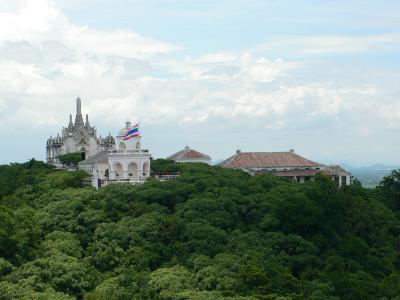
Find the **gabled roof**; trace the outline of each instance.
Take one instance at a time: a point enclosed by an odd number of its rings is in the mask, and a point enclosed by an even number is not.
[[[301,156],[296,154],[292,151],[286,152],[244,152],[238,151],[237,153],[218,165],[225,167],[232,168],[259,168],[282,167],[318,167],[323,165],[307,159]]]
[[[186,146],[184,149],[168,157],[167,158],[167,159],[176,160],[194,160],[199,159],[197,160],[204,159],[211,160],[211,157],[207,155],[190,148],[191,147]]]

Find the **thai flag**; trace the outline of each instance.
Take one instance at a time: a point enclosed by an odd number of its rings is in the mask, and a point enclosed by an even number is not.
[[[139,123],[138,123],[132,127],[131,128],[127,130],[126,134],[123,136],[123,140],[127,140],[131,138],[140,136],[139,131]]]

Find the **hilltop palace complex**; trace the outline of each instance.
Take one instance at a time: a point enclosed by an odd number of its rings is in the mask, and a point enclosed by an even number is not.
[[[90,126],[88,115],[86,115],[86,122],[83,122],[81,110],[81,98],[76,99],[76,114],[75,121],[73,124],[71,114],[68,126],[62,129],[61,135],[58,134],[55,138],[50,137],[47,141],[46,150],[48,163],[61,167],[58,157],[68,153],[80,153],[82,161],[78,165],[79,169],[86,171],[91,175],[92,186],[98,187],[113,182],[130,182],[137,183],[142,182],[150,176],[150,152],[141,148],[141,137],[139,131],[138,124],[132,126],[130,122],[126,122],[125,127],[121,129],[115,138],[109,134],[106,138],[98,137],[95,127]]]
[[[82,160],[78,165],[79,169],[89,173],[92,186],[97,188],[112,183],[143,183],[150,175],[150,165],[151,155],[148,150],[142,149],[141,144],[141,136],[139,132],[139,124],[132,124],[128,121],[115,138],[110,134],[104,138],[97,135],[96,128],[90,125],[88,114],[84,123],[81,111],[81,98],[76,99],[76,114],[74,123],[70,114],[68,126],[63,128],[60,134],[47,140],[46,147],[47,163],[62,167],[58,156],[70,153],[79,153]],[[317,174],[321,174],[331,178],[339,186],[351,184],[351,175],[338,165],[329,166],[309,160],[297,154],[292,150],[285,152],[244,152],[237,150],[235,154],[219,164],[220,167],[240,169],[252,175],[256,175],[260,173],[267,173],[301,183],[314,179]],[[167,158],[182,163],[202,163],[211,164],[211,157],[187,146],[183,149]]]

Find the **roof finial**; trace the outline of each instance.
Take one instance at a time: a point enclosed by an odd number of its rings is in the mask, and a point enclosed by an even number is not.
[[[86,127],[90,127],[88,114],[86,114],[86,121],[85,125]]]
[[[68,128],[72,128],[73,127],[72,118],[72,114],[70,114],[69,117],[69,123]]]

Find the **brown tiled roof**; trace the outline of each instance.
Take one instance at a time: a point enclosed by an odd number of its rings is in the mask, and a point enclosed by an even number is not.
[[[180,160],[201,159],[212,159],[207,155],[202,153],[188,147],[184,147],[186,148],[166,158],[169,159],[176,160]]]
[[[238,152],[233,156],[229,158],[220,164],[221,166],[231,168],[259,168],[282,167],[318,167],[322,165],[318,163],[304,158],[302,156],[298,155],[293,152]]]

